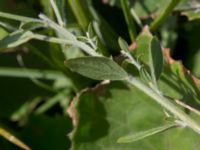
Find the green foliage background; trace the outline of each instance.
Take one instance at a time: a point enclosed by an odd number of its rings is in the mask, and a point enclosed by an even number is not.
[[[66,67],[64,61],[67,59],[81,57],[86,55],[79,48],[34,40],[32,40],[16,47],[5,48],[6,43],[1,42],[0,49],[0,89],[0,126],[14,135],[29,146],[32,150],[37,150],[41,149],[46,150],[62,150],[66,149],[79,150],[173,150],[186,150],[190,149],[199,150],[200,139],[199,135],[190,129],[175,128],[160,134],[133,143],[123,144],[117,143],[117,139],[125,135],[156,127],[160,125],[164,124],[168,121],[162,107],[155,102],[149,97],[134,87],[130,87],[120,81],[113,81],[109,84],[99,85],[99,81],[90,79],[75,73]],[[155,19],[159,15],[170,0],[130,0],[129,8],[132,14],[138,14],[131,18],[134,26],[127,26],[127,21],[124,16],[120,1],[116,0],[56,0],[62,19],[66,21],[66,28],[71,32],[84,41],[85,32],[88,32],[94,41],[97,36],[97,51],[107,56],[112,56],[122,66],[129,71],[132,69],[132,73],[138,77],[139,73],[134,70],[130,64],[120,63],[120,47],[118,43],[118,38],[121,37],[127,41],[130,46],[135,38],[138,45],[137,49],[143,49],[146,42],[141,35],[133,38],[129,32],[136,32],[138,36],[146,24],[150,25]],[[181,60],[186,68],[190,70],[193,75],[200,79],[200,44],[199,40],[200,30],[200,15],[198,6],[200,3],[196,0],[182,0],[180,3],[153,34],[156,35],[164,48],[169,48],[170,52],[174,59]],[[182,73],[182,66],[180,62],[176,62],[172,65],[164,64],[165,66],[158,84],[164,95],[178,99],[198,110],[200,109],[200,104],[199,89],[197,89],[190,77]],[[48,0],[0,0],[0,12],[5,12],[34,18],[38,18],[38,14],[43,13],[53,20],[57,20],[50,3]],[[2,39],[14,30],[20,26],[19,22],[3,18],[0,18],[0,39]],[[40,24],[31,24],[23,27],[30,29],[38,25],[37,33],[52,36],[63,37],[50,28],[40,28]],[[0,150],[14,150],[21,149],[0,136]],[[194,119],[200,122],[199,116],[185,109],[182,109]],[[121,76],[116,75],[112,80],[119,79],[127,75],[123,71]],[[90,23],[93,23],[95,30],[88,28]],[[77,65],[69,61],[69,64],[76,69]],[[141,60],[145,62],[146,56],[141,56]],[[118,67],[117,70],[113,69],[114,73],[121,70]],[[90,78],[95,79],[91,71]],[[20,32],[18,38],[25,34]],[[159,63],[162,64],[162,57],[160,57]],[[110,67],[115,66],[118,64],[110,64]],[[4,22],[9,23],[4,26]],[[158,70],[159,77],[161,71]]]

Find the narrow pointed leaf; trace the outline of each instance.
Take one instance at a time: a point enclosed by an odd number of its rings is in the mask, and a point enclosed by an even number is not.
[[[27,42],[28,41],[32,38],[33,33],[29,31],[18,31],[14,32],[10,34],[4,38],[0,41],[0,51],[1,51],[6,49],[15,47]]]
[[[149,83],[151,80],[152,79],[150,74],[147,69],[149,69],[145,67],[141,67],[140,72],[139,70],[140,76],[145,82]]]
[[[137,56],[140,56],[140,59],[141,61],[149,66],[152,80],[154,84],[156,84],[156,80],[158,80],[160,76],[163,69],[163,58],[162,51],[161,47],[157,38],[153,36],[152,35],[149,31],[147,27],[138,37],[136,41],[137,45],[137,49],[136,50]]]
[[[34,21],[30,22],[26,22],[21,25],[21,29],[26,30],[33,30],[41,28],[47,26],[42,22],[35,22],[37,21],[33,22]]]
[[[83,58],[78,58],[67,60],[66,64],[68,68],[72,69],[71,70],[89,78],[99,80],[107,80],[105,79],[112,80],[121,80],[126,79],[128,75],[127,74],[119,65],[110,59],[105,57],[81,57]]]
[[[122,137],[117,140],[118,143],[127,143],[134,142],[140,140],[141,140],[148,137],[159,133],[169,129],[173,127],[175,127],[178,125],[174,123],[172,123],[170,124],[165,125],[158,127],[154,128],[144,131],[138,132],[134,134]]]
[[[150,66],[152,77],[156,79],[154,80],[158,80],[159,76],[160,77],[163,67],[163,59],[162,50],[158,40],[156,37],[153,37],[152,41],[151,42],[150,53],[149,57],[150,55],[149,61],[150,59]]]
[[[145,30],[137,37],[136,42],[137,46],[136,50],[137,56],[140,56],[140,58],[143,62],[148,63],[149,59],[149,51],[151,43],[153,37],[151,33],[150,33],[148,29],[146,30]]]
[[[118,42],[121,49],[126,51],[129,52],[129,47],[126,41],[120,37],[119,36]]]

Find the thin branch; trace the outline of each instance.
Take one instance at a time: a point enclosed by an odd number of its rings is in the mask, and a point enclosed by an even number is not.
[[[128,2],[129,4],[129,1],[127,0],[120,0],[121,4],[121,5],[125,19],[129,32],[129,34],[132,42],[133,41],[134,41],[136,37],[136,32],[135,27],[131,14],[129,6]]]
[[[71,40],[67,40],[59,38],[54,37],[50,37],[43,35],[38,34],[34,34],[33,38],[39,40],[41,40],[49,42],[57,43],[59,44],[63,44],[75,46],[81,49],[88,54],[94,56],[98,56],[101,55],[96,52],[96,51],[86,44],[77,40],[75,41]]]
[[[177,99],[174,101],[179,105],[187,109],[196,114],[200,116],[200,111],[199,111],[196,109],[192,107]]]
[[[23,22],[43,22],[39,19],[32,18],[30,17],[26,17],[17,15],[9,14],[11,13],[0,12],[0,17],[4,18],[18,21]]]
[[[31,75],[33,78],[40,79],[54,80],[62,78],[65,78],[63,73],[56,71],[45,70],[35,69],[13,68],[14,67],[12,67],[0,67],[0,76],[8,77],[25,78],[30,78]]]
[[[28,146],[21,141],[13,135],[4,129],[2,128],[0,128],[0,136],[4,137],[6,139],[12,143],[25,150],[31,150]]]
[[[128,83],[133,85],[134,86],[139,89],[147,95],[152,98],[163,107],[167,110],[173,114],[179,119],[189,127],[195,131],[196,132],[200,134],[200,126],[195,120],[190,117],[178,107],[171,102],[170,101],[170,100],[156,92],[147,86],[137,79],[131,76],[127,81]]]
[[[151,23],[150,28],[151,31],[155,31],[165,20],[168,16],[178,4],[181,0],[170,0],[169,4],[165,7],[159,16]]]
[[[57,6],[54,1],[55,0],[50,0],[51,5],[54,11],[56,17],[59,25],[63,27],[64,25],[64,23],[61,16]]]

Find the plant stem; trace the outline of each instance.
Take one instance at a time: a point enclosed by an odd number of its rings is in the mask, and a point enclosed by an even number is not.
[[[10,77],[25,78],[30,78],[30,76],[34,78],[39,79],[54,80],[64,78],[64,74],[60,73],[62,72],[54,71],[45,70],[33,69],[16,68],[6,67],[0,67],[0,76]]]
[[[4,22],[0,21],[0,26],[2,26],[4,28],[9,31],[14,31],[18,29],[9,24]]]
[[[136,36],[136,32],[135,27],[131,14],[130,9],[128,3],[130,1],[126,0],[120,0],[121,5],[125,19],[128,29],[131,40],[132,41],[134,41]]]
[[[85,30],[86,30],[88,26],[90,21],[89,18],[88,14],[87,14],[85,9],[83,5],[84,5],[84,1],[83,3],[82,0],[68,0],[68,4],[69,3],[72,10],[80,26]]]
[[[183,107],[196,114],[199,116],[200,116],[200,111],[199,111],[196,109],[192,107],[181,101],[177,99],[175,99],[175,102],[179,105]]]
[[[142,30],[143,26],[143,25],[139,17],[136,12],[135,12],[133,8],[132,7],[130,11],[132,15],[135,20],[135,21]]]
[[[142,91],[150,97],[152,98],[158,103],[169,111],[182,121],[189,127],[195,131],[196,132],[200,134],[200,127],[198,123],[183,112],[180,108],[175,105],[169,100],[163,96],[159,94],[138,80],[133,77],[130,77],[127,82],[133,85]]]
[[[38,34],[34,34],[33,37],[34,39],[41,40],[49,42],[57,43],[59,44],[63,44],[75,46],[81,49],[88,54],[94,56],[99,56],[99,54],[95,52],[95,50],[90,47],[86,44],[77,40],[73,41],[74,40],[67,40],[59,38],[54,37],[50,37],[43,35]]]
[[[6,139],[12,143],[25,150],[31,150],[28,146],[18,139],[13,135],[4,129],[2,128],[0,128],[0,136],[2,136]]]
[[[55,0],[50,0],[51,5],[54,11],[56,17],[59,25],[63,27],[64,25],[64,23],[61,16],[57,6],[54,1]]]
[[[36,115],[44,113],[60,101],[64,99],[68,99],[66,100],[70,101],[70,98],[69,100],[67,96],[69,93],[69,89],[66,89],[60,92],[50,99],[45,103],[38,108],[35,112],[35,114],[38,114]]]
[[[24,22],[43,22],[41,20],[33,18],[27,17],[17,15],[9,14],[11,13],[0,12],[0,17],[1,17],[14,20]]]
[[[76,40],[76,37],[70,32],[63,27],[59,25],[53,21],[43,14],[40,14],[39,17],[40,18],[45,22],[47,23],[49,27],[50,27],[60,34],[60,36],[61,36],[66,39],[75,40]]]
[[[150,29],[153,33],[160,25],[161,24],[162,24],[167,17],[173,10],[181,0],[170,0],[169,4],[165,7],[159,16],[152,22],[150,26]]]

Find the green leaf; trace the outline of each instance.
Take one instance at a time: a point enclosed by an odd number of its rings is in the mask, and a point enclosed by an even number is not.
[[[92,23],[91,22],[88,26],[88,32],[87,30],[89,37],[90,38],[96,37],[95,36],[95,34]]]
[[[199,139],[199,135],[188,129],[178,128],[169,131],[162,134],[158,134],[142,140],[135,142],[127,144],[122,144],[116,143],[117,139],[123,135],[127,135],[134,132],[135,133],[146,130],[152,128],[161,124],[167,124],[166,117],[163,112],[163,109],[151,99],[145,95],[135,88],[129,89],[120,82],[113,82],[107,86],[100,86],[100,87],[81,94],[80,97],[76,97],[73,102],[74,102],[74,107],[71,108],[74,114],[73,118],[76,120],[76,125],[75,123],[74,129],[71,135],[71,140],[72,144],[71,149],[74,150],[84,150],[82,149],[91,150],[91,149],[100,150],[161,150],[165,147],[170,147],[170,150],[182,150],[184,146],[185,150],[186,150],[196,146],[196,142],[198,143]]]
[[[35,22],[37,21],[33,22],[35,21],[29,21],[31,22],[26,22],[21,25],[20,28],[27,31],[28,30],[34,30],[40,28],[45,27],[45,24],[42,22]]]
[[[32,38],[33,33],[29,31],[25,31],[20,30],[16,31],[10,34],[4,38],[0,41],[0,51],[10,48],[13,48],[27,42],[28,41]]]
[[[110,59],[105,57],[81,57],[83,58],[78,58],[67,60],[66,63],[67,67],[73,71],[78,73],[89,78],[99,80],[107,80],[105,79],[112,80],[123,80],[127,78],[128,76],[126,72],[116,63]]]
[[[150,56],[149,60],[150,58],[150,65],[151,73],[152,77],[156,80],[158,80],[159,76],[160,77],[163,67],[163,58],[162,51],[159,41],[158,42],[157,38],[154,37],[151,42],[150,53],[149,57]]]
[[[140,61],[141,61],[146,64],[150,67],[150,71],[153,83],[156,84],[156,80],[158,80],[160,76],[163,69],[163,59],[162,50],[158,40],[157,39],[157,38],[152,36],[148,29],[149,28],[145,28],[143,32],[139,35],[136,41],[137,45],[137,49],[136,50],[137,56],[141,56],[139,57]]]
[[[125,51],[129,52],[129,48],[128,44],[123,38],[119,37],[118,42],[121,49]]]
[[[152,80],[150,73],[148,72],[148,68],[144,66],[142,67],[141,67],[140,71],[139,71],[141,79],[142,79],[147,83],[151,82],[151,78]]]
[[[177,99],[182,101],[190,106],[195,107],[193,108],[199,109],[200,103],[200,98],[199,100],[200,94],[200,90],[196,82],[195,81],[196,78],[186,69],[180,61],[176,61],[172,59],[169,55],[169,51],[166,49],[163,54],[164,54],[166,62],[164,63],[163,72],[161,77],[158,83],[161,90],[163,94],[174,99]]]
[[[136,56],[140,57],[140,58],[142,61],[147,63],[149,60],[149,51],[151,42],[153,37],[151,33],[150,33],[148,29],[144,29],[137,38],[136,41],[137,46],[136,51]]]
[[[58,9],[60,15],[63,21],[67,21],[65,20],[66,18],[65,14],[66,12],[66,1],[64,0],[56,0],[55,2]]]
[[[136,32],[135,26],[131,15],[129,1],[121,0],[120,1],[121,6],[124,16],[127,26],[129,33],[129,34],[131,41],[134,41],[135,40]]]
[[[159,86],[164,95],[171,97],[174,99],[182,100],[184,102],[195,108],[199,108],[200,104],[199,94],[200,92],[199,88],[198,88],[196,83],[195,83],[192,75],[187,73],[180,62],[175,62],[171,64],[165,64],[162,76],[161,77],[159,82]]]
[[[158,127],[154,128],[144,131],[138,132],[134,134],[122,137],[117,140],[118,143],[127,143],[134,142],[140,140],[141,140],[148,137],[159,133],[169,129],[173,127],[175,127],[178,125],[174,123],[170,123],[172,124],[168,124]]]

